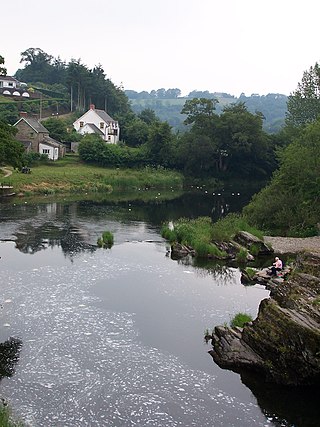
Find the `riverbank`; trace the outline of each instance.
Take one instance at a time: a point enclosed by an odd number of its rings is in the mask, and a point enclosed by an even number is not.
[[[268,245],[269,243],[277,254],[292,253],[297,253],[305,251],[308,252],[320,254],[320,236],[309,237],[305,238],[279,237],[264,236],[264,240]]]
[[[276,280],[270,281],[269,286],[271,290],[270,298],[265,299],[260,303],[258,317],[252,322],[245,324],[243,328],[231,328],[224,326],[216,326],[211,338],[213,347],[210,353],[216,363],[221,367],[240,372],[244,370],[258,373],[268,381],[285,385],[319,386],[320,377],[319,350],[320,342],[319,325],[320,317],[319,302],[320,280],[320,255],[303,253],[297,256],[296,264],[294,273],[289,275],[288,279],[280,283]]]
[[[121,190],[166,189],[182,189],[183,185],[183,175],[177,172],[160,168],[156,168],[146,167],[142,169],[135,169],[105,168],[93,165],[86,164],[80,161],[77,155],[70,155],[58,161],[42,164],[32,167],[30,174],[24,174],[11,168],[12,174],[7,176],[9,168],[6,168],[6,173],[2,176],[1,181],[5,182],[10,180],[10,185],[14,187],[14,192],[23,196],[36,195],[87,193],[109,193],[116,189]]]

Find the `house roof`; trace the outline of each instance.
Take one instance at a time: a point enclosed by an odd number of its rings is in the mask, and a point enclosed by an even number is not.
[[[94,132],[95,133],[100,135],[104,135],[104,134],[95,124],[91,123],[86,123],[85,127],[86,126],[87,126],[91,128]]]
[[[103,110],[95,109],[92,111],[94,111],[98,114],[100,118],[106,122],[114,122],[116,121]]]
[[[10,76],[4,76],[0,75],[0,80],[5,81],[13,81],[17,83],[21,83],[15,78]]]
[[[48,136],[45,136],[43,141],[40,143],[45,144],[46,144],[50,145],[54,147],[58,147],[58,148],[62,146],[64,146],[64,144]]]
[[[33,118],[26,117],[22,117],[12,126],[16,126],[22,121],[24,121],[36,131],[34,132],[41,133],[49,133],[49,132],[37,119]]]

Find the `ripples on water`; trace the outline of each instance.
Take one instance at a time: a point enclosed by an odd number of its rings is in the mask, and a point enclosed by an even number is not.
[[[222,390],[215,387],[215,376],[191,368],[169,353],[143,344],[140,340],[135,320],[136,314],[105,309],[100,300],[90,289],[102,281],[107,288],[110,281],[130,280],[130,275],[137,273],[140,278],[151,274],[168,280],[170,268],[151,263],[132,263],[121,255],[120,246],[109,252],[101,250],[94,253],[81,254],[71,263],[65,263],[61,260],[51,266],[50,259],[62,258],[58,250],[49,249],[49,259],[39,259],[39,266],[26,266],[19,272],[3,268],[6,279],[2,287],[3,294],[7,300],[1,314],[2,322],[8,322],[7,331],[23,339],[21,359],[15,375],[1,382],[2,392],[25,421],[34,426],[179,426],[263,426],[266,422],[254,403],[240,401]],[[149,251],[159,258],[159,248],[154,251],[154,245],[128,243],[128,257],[140,251]],[[12,244],[7,243],[5,253],[12,251]]]

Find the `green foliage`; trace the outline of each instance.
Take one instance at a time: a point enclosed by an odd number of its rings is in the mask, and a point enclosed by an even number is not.
[[[19,168],[22,166],[22,157],[24,150],[23,145],[19,142],[15,140],[14,136],[16,132],[16,129],[3,122],[0,122],[0,164],[9,165]]]
[[[232,239],[239,231],[246,231],[252,234],[261,239],[263,239],[263,233],[256,228],[251,226],[248,222],[245,216],[238,214],[232,213],[214,223],[212,226],[212,234],[216,241],[228,241]]]
[[[67,141],[68,137],[67,127],[63,120],[58,118],[50,118],[41,122],[48,129],[50,137],[58,141],[63,142]]]
[[[0,55],[0,75],[4,75],[4,77],[7,73],[7,69],[6,68],[1,65],[3,65],[5,61],[3,56]]]
[[[315,65],[311,66],[309,70],[304,72],[301,82],[298,85],[297,89],[289,96],[287,105],[288,111],[286,120],[287,124],[297,127],[314,122],[320,115],[320,67],[318,63],[315,63]]]
[[[97,240],[97,244],[99,247],[106,248],[111,248],[114,242],[114,238],[113,234],[109,231],[105,231],[104,233],[103,231],[102,237],[101,237]]]
[[[233,328],[238,327],[243,328],[245,324],[252,321],[253,319],[251,315],[244,313],[239,312],[239,313],[236,314],[232,320],[231,319],[230,326]]]
[[[30,167],[38,164],[42,164],[50,162],[49,161],[48,157],[46,154],[42,154],[33,152],[26,153],[28,152],[24,152],[22,158],[22,165]]]
[[[0,405],[0,426],[3,427],[23,427],[23,423],[22,422],[13,420],[11,414],[10,408],[8,406]]]
[[[181,218],[174,223],[173,231],[166,228],[162,229],[164,230],[163,238],[168,234],[169,240],[176,241],[184,245],[191,246],[195,251],[197,257],[207,257],[211,255],[220,258],[224,258],[227,254],[220,250],[212,241],[212,225],[210,217],[200,217],[196,219],[191,219]]]
[[[270,184],[254,197],[249,205],[244,209],[244,213],[250,223],[266,231],[293,236],[305,236],[317,234],[317,225],[320,215],[320,120],[317,120],[298,133],[297,138],[281,153],[279,170],[275,173]]]
[[[237,253],[236,257],[236,261],[239,263],[245,263],[247,260],[248,253],[247,249],[243,248],[242,247],[238,253]]]
[[[256,271],[256,270],[252,268],[248,267],[247,268],[246,266],[245,271],[250,280],[253,280],[254,275],[255,277]]]
[[[170,228],[166,225],[163,225],[161,229],[161,236],[167,240],[171,243],[177,241],[177,236],[175,231]]]

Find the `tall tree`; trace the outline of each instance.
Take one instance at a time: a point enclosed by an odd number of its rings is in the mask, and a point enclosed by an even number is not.
[[[12,127],[5,123],[0,121],[0,164],[10,165],[20,168],[22,165],[22,156],[24,152],[24,148],[22,144],[15,139],[14,136],[16,132],[16,128]]]
[[[7,74],[7,70],[6,68],[2,66],[5,62],[4,57],[0,55],[0,75],[5,76]]]
[[[287,107],[288,110],[286,119],[286,123],[296,127],[313,122],[320,116],[320,67],[318,63],[315,63],[315,65],[311,66],[309,70],[304,72],[302,79],[297,88],[288,98]]]

